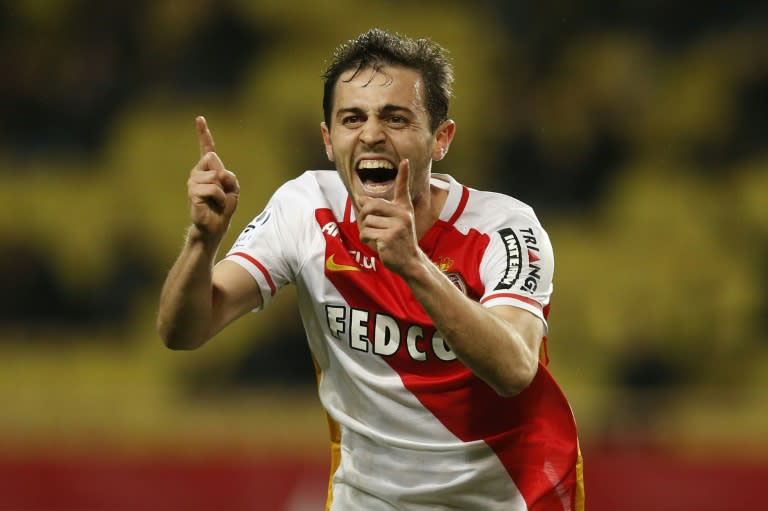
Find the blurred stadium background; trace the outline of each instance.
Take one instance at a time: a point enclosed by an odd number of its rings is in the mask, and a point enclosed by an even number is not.
[[[277,298],[268,315],[246,317],[197,353],[165,351],[153,329],[159,286],[181,245],[188,218],[184,181],[198,155],[193,116],[206,114],[225,163],[239,175],[243,195],[226,246],[282,182],[309,168],[327,168],[319,133],[322,70],[333,47],[372,26],[434,39],[452,50],[457,74],[452,114],[460,129],[449,157],[435,168],[473,186],[507,192],[533,205],[551,235],[557,258],[550,332],[551,368],[570,399],[581,431],[586,470],[587,509],[735,511],[760,509],[768,472],[768,19],[765,3],[624,1],[606,2],[401,1],[357,2],[28,0],[0,4],[0,511],[198,509],[301,511],[321,509],[327,482],[326,424],[315,395],[314,376],[290,289]]]

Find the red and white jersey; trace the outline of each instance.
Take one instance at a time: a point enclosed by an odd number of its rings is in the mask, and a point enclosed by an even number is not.
[[[264,307],[279,288],[291,282],[297,286],[300,312],[318,373],[319,396],[331,423],[333,462],[327,510],[382,510],[575,511],[583,509],[581,467],[575,424],[570,407],[546,368],[545,346],[537,375],[530,386],[516,397],[502,398],[457,359],[402,279],[383,265],[373,250],[361,243],[350,198],[336,171],[309,171],[279,188],[263,211],[245,228],[225,258],[243,266],[261,286]],[[419,242],[421,248],[461,291],[484,306],[511,305],[525,309],[545,321],[552,287],[553,259],[550,241],[530,207],[506,195],[469,189],[446,175],[433,174],[432,185],[449,190],[440,218]]]

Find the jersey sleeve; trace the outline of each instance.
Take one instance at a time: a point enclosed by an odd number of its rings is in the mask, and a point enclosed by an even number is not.
[[[262,295],[262,309],[266,306],[281,287],[295,280],[299,263],[298,247],[300,246],[302,210],[301,205],[303,201],[300,189],[293,180],[285,184],[276,191],[261,213],[248,223],[225,256],[224,260],[235,262],[247,270],[259,285]]]
[[[509,222],[508,226],[500,228],[492,234],[491,240],[481,261],[480,276],[485,286],[485,291],[479,302],[487,308],[502,305],[511,305],[527,310],[540,318],[546,326],[546,313],[553,288],[552,282],[554,269],[553,250],[548,236],[535,217],[525,215],[520,219]]]

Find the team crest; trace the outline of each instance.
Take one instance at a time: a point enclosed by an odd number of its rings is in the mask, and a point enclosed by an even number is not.
[[[460,273],[454,272],[446,273],[446,275],[451,282],[466,296],[467,294],[467,287],[465,282],[463,278]]]
[[[450,258],[446,257],[441,257],[433,263],[440,269],[440,271],[447,274],[453,265],[454,261]]]
[[[457,272],[450,272],[449,270],[453,267],[454,261],[448,257],[439,257],[434,263],[463,294],[467,296],[467,286],[461,274]]]

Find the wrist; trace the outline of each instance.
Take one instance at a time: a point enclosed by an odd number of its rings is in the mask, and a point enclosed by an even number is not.
[[[418,257],[413,260],[411,264],[403,267],[400,274],[404,281],[410,286],[422,284],[429,278],[431,267],[435,266],[423,252],[419,251]]]
[[[214,253],[216,252],[220,244],[222,237],[221,235],[216,235],[208,231],[201,229],[193,223],[187,230],[186,239],[187,245],[201,245],[206,251]]]

